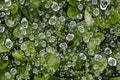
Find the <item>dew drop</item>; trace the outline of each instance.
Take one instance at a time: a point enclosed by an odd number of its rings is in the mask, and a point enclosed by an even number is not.
[[[5,46],[8,48],[12,48],[13,44],[13,43],[8,37],[5,42]]]
[[[82,26],[78,26],[78,29],[80,33],[84,33],[85,31],[84,26],[80,25]]]
[[[99,9],[100,8],[96,8],[93,10],[93,14],[96,16],[98,16],[100,12]]]
[[[11,0],[5,0],[5,5],[7,6],[11,6],[12,4]]]
[[[5,31],[5,27],[1,26],[0,27],[0,33],[3,33]]]
[[[50,7],[54,10],[52,11],[58,11],[60,8],[58,4],[59,3],[53,2],[52,6]]]
[[[72,34],[68,33],[66,37],[66,40],[71,41],[74,39],[74,34]]]
[[[66,50],[67,46],[68,47],[66,42],[62,42],[64,43],[60,43],[59,47],[64,50]]]
[[[4,12],[0,12],[0,18],[4,17],[5,15],[5,13]]]
[[[79,59],[86,60],[87,59],[86,55],[84,53],[80,53],[79,57],[81,58]]]
[[[11,74],[8,72],[5,73],[5,78],[10,79],[11,78]]]
[[[81,4],[79,4],[78,7],[79,10],[82,10],[83,9],[83,5]]]
[[[111,66],[116,66],[117,62],[115,58],[109,57],[108,60],[108,64]]]
[[[111,54],[112,52],[112,50],[111,49],[107,47],[106,49],[105,47],[104,53],[107,54]]]
[[[28,28],[28,20],[26,18],[22,18],[21,23],[21,27],[24,28]]]
[[[52,16],[49,20],[49,24],[51,25],[55,25],[56,23],[56,16]]]
[[[110,0],[100,0],[100,7],[102,10],[106,10],[108,5],[110,2]]]
[[[76,26],[76,22],[74,21],[70,21],[70,27],[75,27]]]

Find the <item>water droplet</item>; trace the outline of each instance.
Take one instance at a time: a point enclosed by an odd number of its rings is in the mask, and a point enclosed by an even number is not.
[[[74,21],[70,21],[70,27],[75,27],[76,26],[76,22]]]
[[[105,47],[104,53],[107,54],[111,54],[112,52],[112,50],[111,49],[107,47],[106,49]]]
[[[3,33],[5,31],[5,27],[1,26],[0,27],[0,33]]]
[[[65,21],[65,17],[64,16],[60,16],[59,19],[62,23],[63,22]]]
[[[7,6],[11,6],[12,4],[11,0],[5,0],[5,5]]]
[[[0,18],[4,17],[5,15],[5,13],[4,12],[0,12]]]
[[[109,4],[111,0],[100,0],[100,7],[102,10],[106,10],[108,5]]]
[[[26,18],[22,18],[21,23],[21,27],[24,28],[28,28],[28,20]]]
[[[93,66],[94,71],[95,70],[99,68],[100,67],[96,64],[94,65]]]
[[[68,33],[66,37],[66,40],[71,41],[74,39],[74,34],[72,34]]]
[[[38,24],[37,23],[33,23],[32,26],[33,29],[37,29],[38,28]]]
[[[10,71],[12,75],[15,75],[17,72],[18,71],[14,68],[10,68],[12,69]]]
[[[79,57],[81,58],[79,59],[86,60],[87,59],[86,55],[84,53],[80,53]]]
[[[40,39],[45,39],[45,37],[46,37],[44,33],[39,33],[39,35],[38,35]]]
[[[60,44],[59,47],[64,50],[66,50],[67,46],[68,47],[66,43],[67,42],[64,42]]]
[[[108,64],[111,66],[116,66],[117,62],[115,58],[109,57],[108,60]]]
[[[99,38],[95,38],[94,40],[94,44],[99,45],[101,41],[100,40]]]
[[[89,42],[89,37],[85,36],[84,35],[83,40],[86,44],[87,43]]]
[[[98,61],[102,59],[102,56],[98,54],[97,53],[94,57],[95,60]]]
[[[11,78],[11,74],[8,72],[5,73],[5,78],[10,79]]]
[[[92,50],[88,50],[88,54],[90,55],[94,55],[94,51]]]
[[[49,24],[51,25],[55,25],[56,23],[56,16],[52,16],[49,20]]]
[[[27,46],[24,42],[23,45],[22,43],[20,47],[21,49],[22,50],[26,50],[27,48]]]
[[[10,27],[12,27],[13,26],[15,22],[12,20],[8,20],[6,24]]]
[[[25,0],[19,0],[20,4],[22,4],[22,6],[25,2]]]
[[[78,26],[78,29],[80,33],[84,33],[85,31],[84,26],[80,25],[82,26]]]
[[[13,44],[13,43],[8,37],[5,42],[5,46],[8,48],[12,48]]]
[[[77,14],[77,19],[82,19],[83,18],[83,14]]]
[[[99,9],[100,8],[96,8],[93,10],[93,14],[96,16],[98,16],[100,12]]]
[[[58,11],[60,8],[58,4],[59,3],[53,2],[52,6],[50,7],[54,10],[52,11]]]
[[[92,0],[92,4],[94,5],[97,4],[97,0]]]
[[[79,4],[78,7],[79,10],[82,10],[83,9],[83,5],[81,4]]]
[[[55,36],[51,36],[49,39],[49,42],[53,43],[53,41],[54,43],[56,39]]]

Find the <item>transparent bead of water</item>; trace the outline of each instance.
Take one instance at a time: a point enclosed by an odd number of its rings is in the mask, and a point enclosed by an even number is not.
[[[33,73],[38,74],[38,72],[37,68],[34,68],[33,71]]]
[[[99,38],[95,38],[94,40],[94,44],[99,45],[101,41],[100,40]]]
[[[86,55],[84,53],[80,53],[79,57],[81,58],[79,59],[86,60],[87,59]]]
[[[102,56],[98,54],[97,53],[94,57],[95,60],[98,61],[102,59]]]
[[[21,22],[21,26],[24,28],[28,28],[28,20],[26,18],[22,18]]]
[[[25,0],[19,0],[20,4],[22,4],[22,6],[25,2]]]
[[[100,0],[100,7],[102,10],[106,10],[108,5],[109,5],[109,4],[111,0]]]
[[[26,51],[25,54],[25,56],[28,56],[26,57],[30,56],[30,52],[28,51]]]
[[[6,24],[11,27],[13,26],[15,22],[12,20],[8,20]]]
[[[32,26],[33,29],[37,29],[38,28],[38,24],[37,23],[33,23]]]
[[[12,4],[11,0],[5,0],[5,5],[7,6],[11,6]]]
[[[83,5],[81,4],[79,4],[78,7],[79,10],[82,10],[83,9]]]
[[[55,25],[56,23],[56,16],[52,16],[49,20],[49,24],[51,25]]]
[[[60,43],[59,47],[64,50],[66,50],[67,46],[68,47],[66,42],[62,42],[64,43]]]
[[[8,48],[12,48],[13,44],[13,43],[8,37],[5,42],[5,46]]]
[[[113,41],[111,41],[110,44],[111,47],[115,47],[116,43]]]
[[[100,67],[96,64],[94,65],[93,66],[94,71],[95,70],[99,68]]]
[[[4,17],[5,16],[5,12],[0,12],[0,18]]]
[[[68,33],[66,37],[66,40],[71,41],[74,39],[74,34],[72,34]]]
[[[65,21],[65,17],[64,16],[60,16],[59,19],[62,23],[63,22]]]
[[[41,43],[40,43],[42,47],[46,47],[46,41],[41,41]]]
[[[33,35],[30,35],[29,38],[32,42],[35,38]]]
[[[1,26],[0,29],[0,33],[3,33],[5,31],[5,27],[3,26]]]
[[[111,54],[112,52],[112,50],[111,49],[107,47],[106,49],[105,47],[104,53],[107,54]]]
[[[92,0],[92,4],[94,5],[97,4],[97,0]]]
[[[50,7],[54,10],[52,11],[58,11],[60,8],[57,2],[53,2],[52,6]]]
[[[48,30],[46,33],[46,37],[50,37],[51,36],[51,32]]]
[[[45,23],[41,23],[41,27],[44,28],[45,28],[46,24]]]
[[[50,8],[50,5],[49,4],[45,4],[45,8],[48,8],[46,9]]]
[[[21,43],[23,42],[23,38],[19,38],[18,42],[19,40],[19,43]]]
[[[84,26],[80,25],[82,26],[78,26],[78,29],[80,33],[84,33],[85,31]]]
[[[27,48],[27,46],[24,42],[23,45],[22,43],[20,47],[21,49],[22,50],[26,50]]]
[[[83,14],[77,14],[77,19],[82,19],[83,18]]]
[[[117,62],[115,58],[109,57],[108,60],[108,64],[111,66],[116,66]]]
[[[74,21],[70,21],[70,27],[75,27],[76,26],[76,22]]]
[[[11,74],[8,72],[5,73],[5,78],[10,79],[11,78]]]
[[[93,11],[93,13],[96,17],[97,16],[100,14],[99,8],[95,8]]]
[[[55,36],[51,36],[49,39],[49,42],[53,43],[53,41],[54,43],[56,39]]]
[[[86,44],[87,43],[89,42],[89,37],[85,36],[84,35],[83,40]]]
[[[39,33],[39,35],[38,35],[40,39],[45,39],[45,37],[46,37],[44,33]]]
[[[22,27],[20,27],[20,30],[23,35],[26,35],[27,33],[26,29]]]
[[[88,50],[88,54],[90,55],[94,55],[94,51],[92,50]]]
[[[12,69],[10,71],[12,75],[15,75],[17,72],[18,71],[14,68],[10,68]]]

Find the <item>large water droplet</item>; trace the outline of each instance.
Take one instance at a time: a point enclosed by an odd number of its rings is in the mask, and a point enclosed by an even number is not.
[[[64,42],[60,44],[59,47],[64,50],[68,47],[66,42]]]
[[[100,0],[100,7],[102,10],[106,10],[108,5],[109,4],[111,0]]]
[[[74,34],[70,34],[70,33],[66,36],[66,40],[71,41],[74,39]]]
[[[49,24],[51,25],[55,25],[56,21],[56,16],[52,16],[49,20]]]
[[[51,7],[54,11],[58,11],[60,8],[58,4],[59,3],[53,2],[52,6]]]
[[[11,78],[11,74],[8,72],[5,73],[5,78],[10,79]]]
[[[13,44],[13,43],[8,37],[5,42],[5,46],[8,48],[12,48]]]
[[[11,0],[5,0],[5,5],[7,6],[11,6],[12,3]]]
[[[109,57],[108,60],[108,64],[111,66],[116,66],[117,62],[115,58]]]
[[[28,20],[26,18],[22,18],[21,23],[21,27],[26,28],[28,28]]]

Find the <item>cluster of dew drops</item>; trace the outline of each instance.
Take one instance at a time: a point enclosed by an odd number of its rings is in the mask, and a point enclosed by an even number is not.
[[[74,49],[70,49],[68,43],[69,42],[74,41],[75,37],[77,37],[73,34],[75,33],[73,30],[73,33],[69,33],[69,31],[65,30],[67,33],[64,37],[64,39],[59,38],[55,35],[55,30],[50,29],[52,30],[46,30],[46,33],[42,32],[38,33],[40,34],[38,35],[41,40],[41,42],[36,41],[34,36],[33,35],[29,36],[29,40],[32,41],[34,41],[34,46],[36,46],[40,45],[44,48],[39,51],[39,53],[40,55],[45,56],[46,52],[51,52],[52,47],[57,48],[59,47],[59,50],[64,53],[62,54],[60,54],[59,51],[56,51],[56,55],[63,59],[67,59],[68,57],[67,55],[69,54],[72,58],[73,62],[67,61],[67,63],[65,66],[61,66],[60,64],[60,69],[57,70],[60,71],[60,77],[64,77],[64,70],[67,70],[72,74],[67,74],[71,76],[76,73],[72,69],[68,70],[71,66],[75,66],[74,62],[76,61],[76,56],[74,57],[72,53],[72,50],[75,50],[79,52],[79,57],[80,55],[81,60],[87,60],[87,57],[85,53],[75,49],[77,48],[74,45]],[[50,28],[56,24],[57,20],[58,20],[62,23],[63,23],[69,28],[74,28],[77,24],[78,23],[74,20],[69,21],[69,23],[65,23],[69,18],[63,15],[62,14],[61,4],[59,4],[55,1],[53,1],[52,5],[45,5],[45,8],[50,9],[55,12],[61,14],[58,18],[55,15],[51,16],[48,14],[46,14],[43,20],[43,21],[39,27],[39,25],[35,22],[32,23],[32,29],[34,30],[39,28],[40,26],[40,31],[41,30],[45,28],[47,27],[45,26],[51,26],[48,28]],[[100,12],[100,10],[106,10],[111,0],[100,0],[100,8],[96,8],[93,10],[93,14],[96,16],[99,16]],[[18,43],[16,43],[9,38],[6,38],[5,42],[1,43],[2,44],[6,44],[4,45],[8,48],[12,48],[14,45],[15,44],[20,44],[24,42],[24,39],[22,38],[19,39]],[[28,27],[28,23],[30,22],[26,19],[28,18],[23,17],[20,22],[21,26],[20,28],[22,32],[22,34],[26,35],[27,34],[26,30]],[[109,67],[110,66],[116,66],[117,64],[116,58],[119,58],[119,52],[115,59],[114,57],[109,57],[107,58]],[[4,74],[7,79],[8,79],[12,76],[10,75],[16,75],[17,71],[18,72],[16,68],[10,68],[12,69],[8,72],[7,72]],[[10,15],[10,12],[7,8],[5,12],[0,12],[0,23],[4,22],[4,16],[6,15]],[[112,54],[112,49],[109,47],[105,47],[103,53],[107,55]],[[78,25],[78,29],[80,33],[84,33],[85,32],[84,28],[85,29],[83,25],[79,26]],[[6,6],[11,6],[12,0],[4,0]],[[0,33],[4,33],[6,31],[6,27],[4,26],[0,26]],[[84,5],[80,3],[79,5],[78,3],[78,9],[82,11],[84,9]],[[90,2],[94,5],[95,4],[97,4],[97,0],[86,0],[86,2]],[[89,42],[89,40],[87,36],[85,37],[84,37],[82,42],[84,43]],[[5,54],[2,54],[4,60],[8,60],[8,56],[6,52]],[[97,59],[102,57],[105,55],[97,55],[97,53],[94,57],[97,61]],[[23,64],[19,61],[16,60],[12,62],[16,64],[14,65],[18,65]],[[90,55],[94,55],[95,52],[92,50],[88,50],[88,54]],[[78,16],[77,14],[77,18],[81,20],[84,16],[83,14],[79,14]],[[32,64],[37,67],[40,66],[40,63],[34,62],[34,60]],[[36,68],[34,68],[33,71],[34,74],[38,74],[39,70]],[[23,43],[20,47],[21,50],[24,50],[26,47],[25,43],[24,45]],[[111,47],[113,47],[115,46],[115,42],[113,41],[110,42]],[[20,4],[22,4],[22,6],[25,2],[25,0],[19,0]],[[27,71],[28,70],[31,70],[31,65],[26,66]],[[21,76],[19,75],[15,77],[18,79],[16,80],[21,80]],[[13,25],[14,23],[13,21],[9,21],[9,25]],[[99,66],[95,64],[93,67],[95,69],[97,69]],[[44,14],[44,11],[40,11],[40,16]],[[99,39],[97,39],[95,43],[99,45]],[[84,77],[82,77],[82,80],[86,80],[86,78]],[[102,80],[102,77],[99,77],[99,80]],[[29,53],[25,55],[28,56],[31,54]],[[66,4],[65,0],[64,2],[63,0],[63,4]],[[42,0],[43,3],[46,0]],[[78,0],[79,3],[82,0]],[[0,4],[0,8],[4,8],[1,6]],[[48,40],[44,40],[47,38],[48,38]],[[78,41],[77,43],[79,45],[80,45]],[[89,70],[85,71],[88,72],[89,72]],[[93,35],[91,32],[91,36]],[[89,62],[88,65],[86,66],[89,66]],[[63,70],[63,71],[61,70],[62,68]],[[8,65],[11,66],[13,65]],[[107,12],[106,13],[107,15]],[[109,37],[109,34],[108,35]],[[53,46],[50,46],[51,45]],[[45,67],[45,64],[44,65]]]

